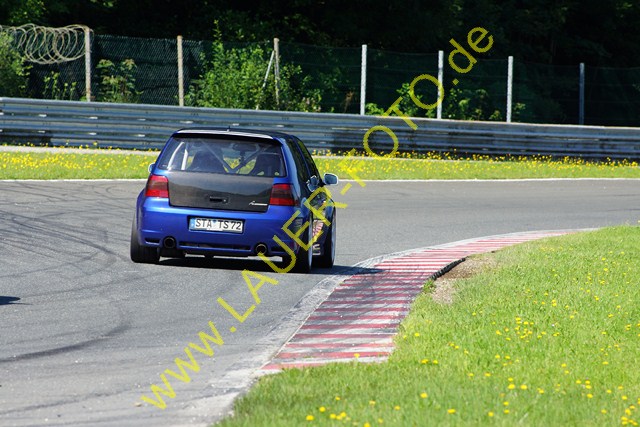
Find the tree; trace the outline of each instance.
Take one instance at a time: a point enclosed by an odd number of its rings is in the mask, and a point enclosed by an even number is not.
[[[0,32],[0,96],[15,97],[25,96],[28,80],[30,66],[26,64],[21,55],[12,48],[12,37],[5,33]]]

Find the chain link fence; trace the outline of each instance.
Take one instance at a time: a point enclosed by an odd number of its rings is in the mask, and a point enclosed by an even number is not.
[[[149,39],[93,34],[91,42],[91,74],[92,100],[104,101],[104,81],[122,72],[127,75],[119,83],[131,85],[132,96],[127,102],[169,105],[179,105],[177,39]],[[561,66],[515,61],[513,73],[513,122],[579,124],[579,66]],[[360,113],[362,48],[336,48],[281,42],[279,46],[279,63],[297,65],[321,95],[320,107],[323,112]],[[479,55],[471,71],[465,74],[456,74],[448,65],[445,51],[443,80],[446,94],[443,104],[443,118],[504,121],[506,116],[507,80],[507,59],[487,59]],[[595,67],[586,65],[584,95],[584,125],[640,126],[640,68],[617,68]],[[402,87],[421,74],[438,75],[438,54],[410,54],[368,49],[366,72],[366,101],[369,112],[384,111],[403,93]],[[85,64],[83,58],[74,61],[49,65],[32,64],[27,95],[34,98],[81,100],[85,91]],[[183,40],[184,87],[186,92],[206,70],[212,42]],[[421,86],[425,104],[435,103],[437,93],[436,87],[423,82]],[[248,49],[259,44],[245,43],[224,44],[225,48]],[[270,54],[274,46],[269,43],[261,43],[266,53]],[[418,109],[417,114],[434,118],[434,113]],[[130,60],[136,65],[128,71],[121,64]],[[265,54],[264,69],[266,73],[270,58]],[[460,81],[455,86],[452,82],[454,77]],[[105,61],[111,61],[111,68],[105,66]],[[219,73],[232,72],[224,69]]]

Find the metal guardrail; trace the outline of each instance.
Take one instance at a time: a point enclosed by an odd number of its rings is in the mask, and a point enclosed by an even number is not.
[[[387,126],[397,137],[400,150],[422,152],[433,151],[463,154],[516,155],[541,155],[564,156],[605,159],[640,159],[640,133],[638,128],[461,121],[411,118],[417,129],[411,129],[403,118],[395,116],[386,117],[345,114],[288,112],[184,107],[132,104],[95,103],[14,98],[0,98],[0,143],[32,143],[38,145],[56,145],[110,147],[144,149],[159,149],[175,129],[196,126],[228,126],[275,130],[292,133],[299,137],[311,148],[335,150],[363,149],[363,138],[366,132],[374,126]],[[392,138],[385,131],[374,131],[369,138],[370,147],[375,151],[389,152],[394,146]]]

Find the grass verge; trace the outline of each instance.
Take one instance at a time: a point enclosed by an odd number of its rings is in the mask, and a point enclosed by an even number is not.
[[[317,157],[319,170],[335,173],[343,179],[371,179],[512,179],[535,178],[640,178],[640,169],[635,162],[622,161],[588,162],[579,159],[523,158],[491,158],[484,156],[455,160],[445,155],[430,154],[426,155],[408,155],[396,158],[348,157],[335,156]],[[76,152],[16,152],[0,151],[0,179],[75,179],[146,178],[148,164],[154,162],[154,157],[147,154],[115,154],[109,149],[109,156],[101,153],[90,153],[79,148]]]
[[[78,148],[77,152],[0,152],[0,179],[105,179],[146,178],[148,175],[148,165],[156,159],[152,156],[140,154],[114,154],[88,153]]]
[[[323,367],[293,370],[262,378],[250,392],[236,403],[235,416],[222,421],[220,426],[351,425],[363,426],[384,425],[402,426],[421,425],[529,425],[638,425],[640,401],[640,373],[634,361],[640,352],[640,262],[640,227],[622,226],[523,244],[491,254],[494,267],[474,277],[457,281],[454,302],[449,304],[436,303],[427,291],[417,299],[396,340],[397,348],[387,362],[378,364],[331,364]]]
[[[506,157],[491,158],[486,156],[475,156],[470,159],[451,159],[443,155],[431,154],[417,158],[398,158],[344,157],[340,158],[328,157],[317,159],[318,169],[332,172],[343,178],[374,179],[521,179],[544,178],[640,178],[640,169],[636,162],[620,161],[590,162],[579,159],[554,159],[547,157],[520,157],[516,158]]]

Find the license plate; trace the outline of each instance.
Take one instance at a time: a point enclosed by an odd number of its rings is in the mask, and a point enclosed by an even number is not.
[[[195,231],[207,231],[222,232],[243,233],[243,221],[237,220],[202,218],[191,218],[189,224],[189,229]]]

